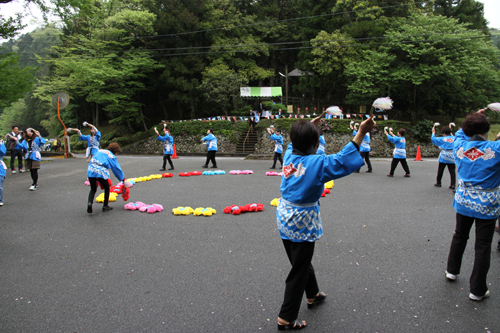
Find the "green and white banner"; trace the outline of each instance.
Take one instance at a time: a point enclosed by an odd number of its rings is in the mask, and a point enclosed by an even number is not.
[[[282,96],[282,88],[280,87],[240,87],[240,93],[241,97],[273,97]]]

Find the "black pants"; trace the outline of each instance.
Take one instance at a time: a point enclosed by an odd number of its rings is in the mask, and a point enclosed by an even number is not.
[[[439,162],[438,171],[436,181],[437,184],[441,184],[441,180],[444,172],[444,170],[447,166],[450,174],[450,185],[455,186],[456,182],[456,174],[455,172],[456,166],[453,162],[453,164],[447,163],[443,163]]]
[[[274,155],[272,168],[275,168],[277,160],[279,159],[279,160],[281,164],[281,168],[283,165],[282,154],[280,153],[275,152]]]
[[[88,198],[88,202],[93,203],[94,197],[97,190],[97,180],[103,186],[105,193],[103,205],[108,206],[109,197],[110,191],[110,189],[108,181],[102,178],[89,177],[90,187],[91,187]]]
[[[488,289],[486,280],[490,265],[491,249],[491,245],[495,228],[496,219],[479,219],[466,216],[456,213],[456,228],[451,243],[447,266],[447,271],[452,274],[456,275],[460,273],[462,259],[469,237],[470,230],[475,221],[476,227],[475,234],[476,236],[474,248],[475,254],[473,268],[470,278],[470,292],[478,296],[484,295]]]
[[[307,298],[313,298],[318,294],[319,290],[313,267],[311,263],[314,252],[315,242],[294,242],[287,240],[283,240],[284,246],[292,267],[286,280],[284,299],[279,315],[279,317],[289,322],[297,319],[303,295],[305,290]]]
[[[30,169],[30,174],[33,182],[32,185],[37,185],[38,177],[38,169]]]
[[[10,166],[12,170],[15,170],[15,159],[17,156],[18,160],[18,165],[19,169],[22,169],[23,167],[23,154],[22,150],[12,150],[11,153],[11,161]]]
[[[391,165],[390,175],[394,175],[394,172],[399,162],[401,162],[401,164],[406,174],[410,174],[410,171],[407,163],[406,158],[402,159],[397,158],[393,158]]]
[[[165,169],[166,165],[167,160],[168,161],[171,168],[174,168],[173,164],[171,160],[171,154],[165,154],[163,157],[163,164],[162,168]]]
[[[368,169],[368,171],[372,171],[372,166],[369,158],[370,152],[360,152],[361,156],[365,161],[367,165]],[[357,170],[358,171],[360,171],[361,168]]]
[[[217,164],[215,159],[216,151],[209,151],[208,150],[207,155],[205,166],[208,166],[210,160],[212,163],[213,167],[217,167]]]

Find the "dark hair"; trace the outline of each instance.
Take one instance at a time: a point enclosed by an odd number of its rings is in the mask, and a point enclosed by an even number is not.
[[[115,142],[113,142],[108,145],[107,150],[111,151],[114,155],[115,155],[122,151],[121,150],[119,144]]]
[[[213,134],[213,130],[214,129],[210,128],[209,127],[208,131],[211,131],[209,132]]]
[[[484,134],[490,131],[490,125],[485,115],[481,113],[476,112],[466,117],[466,118],[462,126],[465,135],[471,137],[476,134]]]
[[[314,149],[314,154],[316,149],[319,144],[319,130],[314,124],[309,121],[301,120],[302,121],[295,122],[292,127],[290,133],[290,137],[292,142],[293,148],[301,152],[307,154],[308,150]]]
[[[450,127],[446,126],[442,128],[441,133],[443,134],[450,135],[451,133],[452,132]]]
[[[402,128],[401,127],[398,131],[398,133],[402,136],[400,137],[404,137],[406,132],[406,130]]]
[[[281,130],[282,129],[276,129],[276,132],[281,133],[282,133]]]
[[[19,127],[17,125],[13,125],[12,128],[12,130],[17,127]]]

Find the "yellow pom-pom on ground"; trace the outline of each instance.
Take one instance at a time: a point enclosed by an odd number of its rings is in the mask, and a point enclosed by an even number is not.
[[[191,207],[178,207],[173,209],[172,210],[173,214],[176,215],[189,215],[195,212],[194,211]]]
[[[276,198],[274,199],[270,202],[271,207],[272,206],[276,206],[276,208],[279,204],[279,202],[280,198]]]
[[[325,184],[325,188],[329,189],[333,188],[334,184],[334,181],[332,180],[326,183]]]
[[[199,207],[195,209],[194,214],[196,216],[202,216],[200,215],[207,216],[211,216],[214,214],[216,214],[216,210],[210,207],[205,208],[201,207]]]
[[[109,202],[115,202],[117,198],[118,194],[114,192],[111,192],[109,196]],[[102,203],[103,201],[104,203],[104,197],[105,193],[103,192],[96,198],[96,202]]]

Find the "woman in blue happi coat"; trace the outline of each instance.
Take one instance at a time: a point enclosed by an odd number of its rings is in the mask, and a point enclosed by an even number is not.
[[[372,173],[372,167],[369,156],[370,156],[371,146],[370,148],[371,138],[370,133],[366,133],[361,144],[360,149],[360,153],[362,157],[365,161],[367,165],[368,169],[366,172],[368,173]],[[354,123],[354,129],[351,121],[350,127],[353,131],[353,136],[356,136],[358,123]],[[360,168],[354,172],[358,173],[360,172]]]
[[[284,156],[283,174],[280,188],[282,196],[277,209],[277,226],[286,252],[292,267],[285,282],[285,289],[284,298],[278,318],[278,330],[306,328],[306,322],[297,320],[299,310],[304,292],[306,293],[307,305],[309,309],[325,300],[327,294],[320,292],[313,267],[311,263],[314,252],[315,242],[322,236],[323,231],[319,208],[319,201],[326,182],[346,176],[361,167],[364,163],[359,153],[359,147],[365,134],[371,130],[375,123],[372,116],[361,124],[358,134],[339,153],[331,155],[316,154],[319,143],[319,130],[314,124],[318,121],[319,117],[310,122],[302,120],[294,123],[290,132],[291,142],[288,146]]]
[[[404,177],[410,177],[410,171],[406,159],[406,148],[405,150],[406,144],[405,133],[407,132],[402,128],[398,130],[398,134],[396,137],[393,133],[391,128],[389,133],[386,128],[383,133],[385,133],[389,141],[395,145],[395,148],[393,154],[393,159],[391,163],[390,173],[386,176],[391,177],[395,176],[394,175],[394,171],[400,162],[405,172]]]
[[[215,156],[218,149],[217,146],[217,139],[213,134],[213,129],[211,128],[207,130],[207,135],[201,139],[202,144],[206,144],[208,149],[207,153],[206,162],[202,167],[204,168],[208,168],[208,165],[211,160],[212,164],[212,168],[217,168],[217,163],[215,159]]]
[[[272,127],[268,129],[268,133],[270,134],[270,139],[274,141],[275,141],[275,147],[274,151],[273,164],[271,168],[269,169],[275,169],[277,160],[279,159],[281,166],[282,169],[283,165],[283,161],[282,157],[283,147],[282,148],[283,142],[283,137],[280,129],[274,129],[274,127]]]
[[[30,170],[32,180],[32,184],[28,190],[35,191],[38,187],[38,171],[41,165],[41,147],[45,144],[46,140],[41,136],[39,132],[31,128],[27,128],[23,133],[24,137],[24,141],[22,143],[22,147],[26,152],[25,159],[26,169]]]
[[[164,132],[164,136],[161,136],[156,128],[155,127],[155,131],[157,135],[157,140],[160,141],[164,142],[163,151],[164,156],[163,157],[163,163],[162,168],[158,171],[165,171],[166,166],[166,162],[168,161],[170,166],[169,170],[174,170],[174,167],[172,162],[171,157],[173,153],[173,145],[174,143],[173,138],[170,134],[170,131],[164,126],[163,130]]]
[[[456,227],[452,240],[445,274],[448,280],[455,280],[461,271],[462,258],[468,241],[470,230],[475,223],[475,229],[474,262],[469,282],[470,286],[469,299],[479,301],[490,296],[487,281],[487,275],[490,266],[491,246],[494,233],[496,220],[500,215],[500,141],[487,141],[490,125],[482,110],[479,111],[466,117],[461,129],[456,134],[454,144],[455,163],[457,167],[458,183],[453,204],[456,211]]]
[[[72,129],[73,130],[78,132],[79,137],[78,141],[86,141],[88,145],[87,149],[86,150],[86,156],[88,163],[91,159],[99,149],[100,145],[100,141],[101,135],[100,131],[93,125],[89,123],[85,122],[84,125],[87,125],[90,129],[90,135],[83,135],[80,130],[76,128]]]
[[[450,184],[449,189],[455,189],[456,180],[455,167],[455,161],[453,149],[455,137],[453,135],[450,127],[443,127],[441,131],[444,137],[436,137],[435,132],[435,125],[432,130],[431,140],[433,144],[438,146],[441,150],[438,161],[439,163],[435,187],[441,187],[441,181],[443,174],[445,168],[447,167],[450,175]]]
[[[92,214],[92,206],[95,194],[97,190],[97,182],[99,182],[104,189],[105,192],[102,210],[104,212],[114,209],[108,205],[109,200],[110,186],[108,180],[110,177],[109,168],[119,181],[125,181],[123,172],[117,160],[116,156],[121,150],[118,143],[111,143],[107,148],[107,150],[98,150],[88,165],[87,174],[90,184],[90,190],[88,198],[87,212]]]

